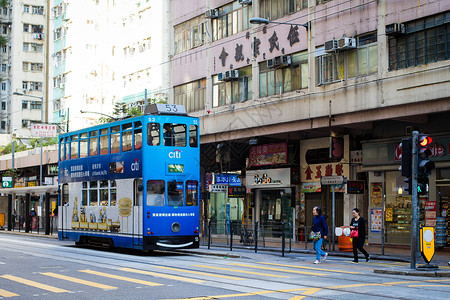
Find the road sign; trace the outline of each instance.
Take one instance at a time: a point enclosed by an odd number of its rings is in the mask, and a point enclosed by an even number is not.
[[[346,177],[344,176],[324,176],[322,177],[321,178],[321,184],[324,185],[341,185],[345,183],[346,181]]]
[[[432,259],[435,253],[434,229],[434,227],[421,227],[420,230],[420,248],[422,256],[426,263],[429,263]]]
[[[5,188],[11,188],[12,186],[12,177],[3,177],[2,180],[2,187]]]

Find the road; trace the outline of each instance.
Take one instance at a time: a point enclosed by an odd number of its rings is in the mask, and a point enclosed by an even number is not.
[[[312,265],[313,255],[283,256],[265,254],[254,254],[248,257],[238,257],[202,255],[192,255],[181,253],[147,253],[132,251],[113,251],[75,247],[72,243],[50,239],[0,234],[0,299],[212,299],[347,299],[450,299],[450,278],[403,276],[373,273],[374,268],[381,265],[398,264],[384,261],[372,261],[368,263],[351,264],[349,258],[331,257],[325,262],[319,265]]]

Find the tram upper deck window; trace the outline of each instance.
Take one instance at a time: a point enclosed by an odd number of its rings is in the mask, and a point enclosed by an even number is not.
[[[92,131],[90,132],[89,133],[89,156],[94,156],[98,154],[98,142],[97,131]]]
[[[119,153],[120,151],[120,126],[113,126],[115,127],[111,127],[111,138],[110,136],[111,142],[111,153]]]
[[[132,150],[132,123],[122,124],[122,151],[124,152]]]
[[[147,206],[164,206],[165,202],[165,181],[163,180],[148,180],[147,183]]]
[[[177,182],[175,180],[168,182],[168,205],[171,206],[182,206],[183,204],[183,182]]]
[[[64,138],[62,138],[59,140],[60,144],[60,161],[64,161],[64,148],[65,150],[64,146],[65,148],[64,142]]]
[[[70,149],[71,147],[70,157],[71,159],[75,159],[78,158],[78,135],[73,135],[72,137],[71,135]]]
[[[101,129],[100,132],[100,155],[108,154],[109,150],[109,141],[108,128],[104,129]]]
[[[137,150],[141,149],[142,147],[142,123],[139,121],[134,123],[134,149]]]
[[[80,158],[86,157],[88,152],[88,146],[87,133],[83,133],[81,134],[80,135]]]
[[[160,144],[160,124],[158,123],[148,123],[147,126],[147,142],[149,146],[159,146]]]
[[[164,146],[170,146],[185,147],[186,145],[186,136],[187,134],[186,125],[184,124],[168,123],[164,123],[163,128]]]
[[[198,141],[197,136],[198,130],[196,125],[190,125],[189,128],[189,143],[190,147],[198,147]]]
[[[186,182],[186,205],[189,206],[197,206],[198,204],[198,192],[197,194],[198,186],[198,182],[193,180],[189,180],[187,181]]]

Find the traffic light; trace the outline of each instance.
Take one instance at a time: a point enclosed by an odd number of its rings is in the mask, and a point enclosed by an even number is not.
[[[428,177],[435,166],[434,162],[430,161],[429,157],[432,153],[430,149],[428,148],[432,141],[431,137],[425,134],[419,134],[418,139],[417,151],[418,153],[418,161],[417,178],[418,194],[422,194],[426,193],[426,187],[428,183]]]
[[[410,195],[412,191],[412,138],[410,137],[408,138],[404,138],[401,143],[400,146],[402,152],[401,153],[401,168],[400,166],[401,174],[404,178],[405,176],[404,182],[408,184],[408,187],[403,190],[407,191]]]

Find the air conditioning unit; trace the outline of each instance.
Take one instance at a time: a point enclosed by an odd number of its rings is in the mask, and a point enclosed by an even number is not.
[[[355,38],[343,37],[341,39],[337,40],[337,50],[347,50],[356,48],[356,40]]]
[[[332,52],[336,51],[337,47],[337,40],[333,39],[332,40],[326,41],[324,45],[325,47],[325,52]]]
[[[205,17],[210,19],[214,19],[219,17],[219,13],[218,9],[210,9],[206,11],[205,16]]]
[[[289,55],[282,55],[284,56],[280,56],[267,60],[267,67],[270,68],[278,67],[287,66],[291,64],[291,56]]]
[[[228,70],[230,71],[223,72],[218,74],[218,80],[221,81],[230,81],[234,79],[238,79],[239,77],[239,71],[237,70]]]
[[[238,0],[239,4],[244,5],[250,5],[252,4],[252,0],[239,0],[239,2]]]
[[[406,28],[405,24],[401,23],[392,23],[394,24],[386,25],[386,35],[400,35],[405,34],[406,30]]]

